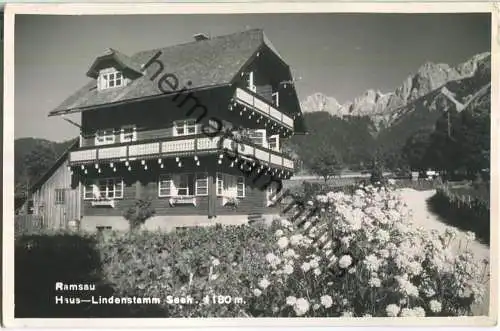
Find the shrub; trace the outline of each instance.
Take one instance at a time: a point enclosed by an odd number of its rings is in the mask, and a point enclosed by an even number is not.
[[[246,300],[251,297],[251,286],[265,271],[265,253],[271,249],[272,235],[265,225],[245,226],[239,226],[190,228],[170,233],[132,232],[124,234],[114,233],[100,244],[101,257],[104,263],[104,273],[120,296],[137,296],[162,298],[163,317],[226,317],[245,316],[249,308],[248,304],[171,305],[166,302],[167,296],[182,297],[190,296],[195,300],[201,302],[208,297],[211,301],[214,295],[240,297]]]
[[[139,228],[151,217],[155,214],[155,210],[151,205],[151,201],[145,200],[136,200],[135,205],[129,208],[125,211],[123,216],[129,223],[131,230],[135,230]]]
[[[475,197],[470,195],[455,193],[448,188],[444,187],[436,190],[436,194],[429,199],[429,205],[434,212],[439,215],[447,222],[454,226],[467,230],[473,231],[481,240],[489,244],[490,232],[490,211],[489,202],[481,197]]]
[[[351,196],[338,192],[318,196],[311,208],[320,207],[322,211],[314,221],[307,221],[300,230],[287,220],[283,220],[277,232],[273,249],[266,256],[268,270],[253,284],[254,296],[250,307],[258,307],[272,316],[355,316],[447,316],[470,315],[472,304],[483,301],[486,285],[482,282],[486,273],[486,266],[481,267],[467,247],[463,252],[456,252],[451,244],[456,234],[452,230],[442,234],[415,227],[411,224],[407,208],[391,190],[369,187]],[[474,234],[469,234],[471,241]]]

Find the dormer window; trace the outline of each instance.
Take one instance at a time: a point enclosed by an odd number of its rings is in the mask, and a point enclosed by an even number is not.
[[[125,79],[123,76],[122,72],[118,71],[113,68],[111,69],[106,69],[101,71],[99,78],[99,89],[108,89],[118,87],[125,86]]]

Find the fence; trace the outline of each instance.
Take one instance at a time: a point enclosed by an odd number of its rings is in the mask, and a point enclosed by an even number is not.
[[[42,216],[29,214],[27,215],[15,215],[15,233],[16,235],[20,234],[37,232],[46,228],[47,227],[43,220]]]

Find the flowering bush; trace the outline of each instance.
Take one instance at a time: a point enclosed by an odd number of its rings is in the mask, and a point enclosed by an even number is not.
[[[385,188],[366,187],[358,190],[351,196],[338,192],[317,196],[315,201],[309,204],[308,208],[318,208],[319,213],[299,227],[284,219],[273,225],[275,244],[272,250],[265,255],[269,271],[254,283],[254,296],[253,307],[259,307],[274,316],[354,316],[358,317],[375,316],[449,316],[470,315],[472,303],[482,302],[485,291],[486,262],[482,267],[466,247],[461,253],[453,251],[451,243],[457,234],[451,231],[441,234],[434,231],[430,232],[412,225],[410,212],[394,192]],[[474,234],[469,232],[469,240],[474,240]]]

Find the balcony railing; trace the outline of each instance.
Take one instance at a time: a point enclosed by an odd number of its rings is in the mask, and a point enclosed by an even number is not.
[[[262,115],[274,121],[278,121],[288,128],[293,130],[293,119],[279,111],[279,110],[272,106],[267,102],[256,96],[240,88],[237,88],[235,94],[235,100],[239,103],[249,107],[253,110]]]
[[[292,160],[284,157],[279,153],[263,147],[246,142],[241,142],[231,138],[226,138],[219,136],[212,138],[195,136],[190,138],[178,137],[167,138],[160,141],[135,142],[130,144],[117,146],[95,146],[71,152],[69,158],[70,165],[95,164],[93,163],[128,161],[147,159],[193,155],[211,154],[221,152],[221,148],[225,148],[245,159],[252,161],[257,161],[276,168],[280,168],[293,171],[294,165]]]

